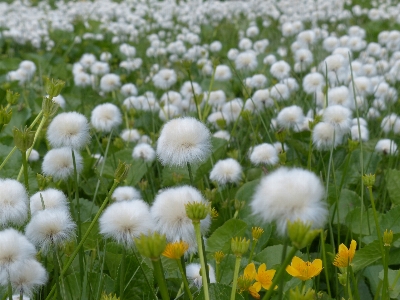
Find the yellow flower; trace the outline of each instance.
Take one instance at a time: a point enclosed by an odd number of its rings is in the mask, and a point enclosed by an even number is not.
[[[261,290],[261,285],[256,285],[257,282],[253,284],[252,283],[255,278],[257,274],[254,263],[249,263],[251,264],[247,265],[244,271],[244,274],[238,278],[238,286],[240,290],[240,292],[246,291],[250,293],[253,298],[260,299],[260,295],[257,293]]]
[[[334,260],[333,265],[337,266],[338,267],[348,267],[349,265],[352,261],[354,257],[357,244],[355,240],[352,240],[349,249],[343,244],[339,245],[339,250]]]
[[[318,259],[315,259],[312,263],[307,261],[308,262],[305,262],[300,258],[296,256],[292,259],[291,265],[290,265],[286,267],[286,271],[292,276],[304,281],[310,279],[315,276],[319,275],[322,270],[322,260]]]
[[[252,235],[254,241],[255,239],[257,242],[263,233],[264,231],[262,228],[258,227],[252,227]]]
[[[274,277],[276,270],[270,269],[272,270],[266,270],[266,264],[264,263],[259,266],[258,271],[255,277],[256,283],[253,285],[257,288],[261,289],[261,287],[262,287],[267,290],[271,287],[273,277]]]
[[[179,241],[179,242],[168,243],[162,255],[171,259],[180,259],[188,249],[189,247],[188,243],[187,243],[183,241]]]

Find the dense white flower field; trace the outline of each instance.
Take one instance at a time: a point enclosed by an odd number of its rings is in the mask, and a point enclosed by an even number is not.
[[[0,299],[219,299],[398,299],[400,292],[400,167],[398,145],[400,141],[400,4],[396,1],[319,0],[213,1],[96,0],[90,1],[8,1],[0,2]]]

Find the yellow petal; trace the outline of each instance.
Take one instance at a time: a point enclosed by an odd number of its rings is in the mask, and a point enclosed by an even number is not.
[[[354,240],[352,240],[349,248],[349,257],[350,263],[354,257],[357,245],[357,242]]]
[[[292,276],[294,277],[298,277],[302,275],[301,274],[297,269],[290,265],[286,267],[286,271]]]
[[[339,245],[338,252],[340,253],[344,252],[342,253],[347,253],[348,251],[348,249],[343,243]]]
[[[311,278],[315,276],[319,275],[323,268],[322,267],[322,260],[319,259],[315,259],[311,264],[309,268],[308,276]]]
[[[254,288],[257,292],[261,290],[261,285],[262,287],[261,283],[257,282],[255,282],[252,287],[254,287]]]
[[[254,263],[249,263],[251,264],[247,265],[244,271],[244,276],[250,278],[250,279],[254,279],[256,275],[256,271]]]
[[[258,269],[258,273],[264,272],[266,269],[266,264],[264,263],[260,265]]]

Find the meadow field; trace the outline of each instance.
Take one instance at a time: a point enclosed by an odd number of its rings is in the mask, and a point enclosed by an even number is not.
[[[128,300],[151,299],[217,300],[272,299],[302,300],[325,299],[350,300],[400,299],[400,102],[400,2],[392,0],[294,0],[206,1],[104,0],[80,1],[9,0],[0,2],[0,299],[63,299]]]

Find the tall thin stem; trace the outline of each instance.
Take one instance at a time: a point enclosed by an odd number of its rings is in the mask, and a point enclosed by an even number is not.
[[[232,286],[231,295],[230,300],[235,300],[236,294],[237,285],[239,269],[240,269],[241,258],[243,257],[239,256],[236,256],[235,265],[233,281]]]
[[[152,260],[152,262],[154,270],[154,277],[156,278],[159,288],[160,293],[163,300],[170,300],[166,283],[165,279],[161,262],[161,261],[159,258],[155,260]]]
[[[209,294],[207,275],[207,267],[205,261],[202,244],[202,240],[200,228],[200,221],[195,222],[194,220],[193,223],[196,236],[196,241],[197,241],[199,257],[201,265],[201,274],[203,286],[204,294],[204,300],[208,300],[210,299]]]
[[[185,273],[182,263],[180,259],[175,260],[177,261],[178,267],[181,274],[184,286],[186,293],[190,300],[193,300],[193,297],[189,287],[188,281],[186,276]]]

